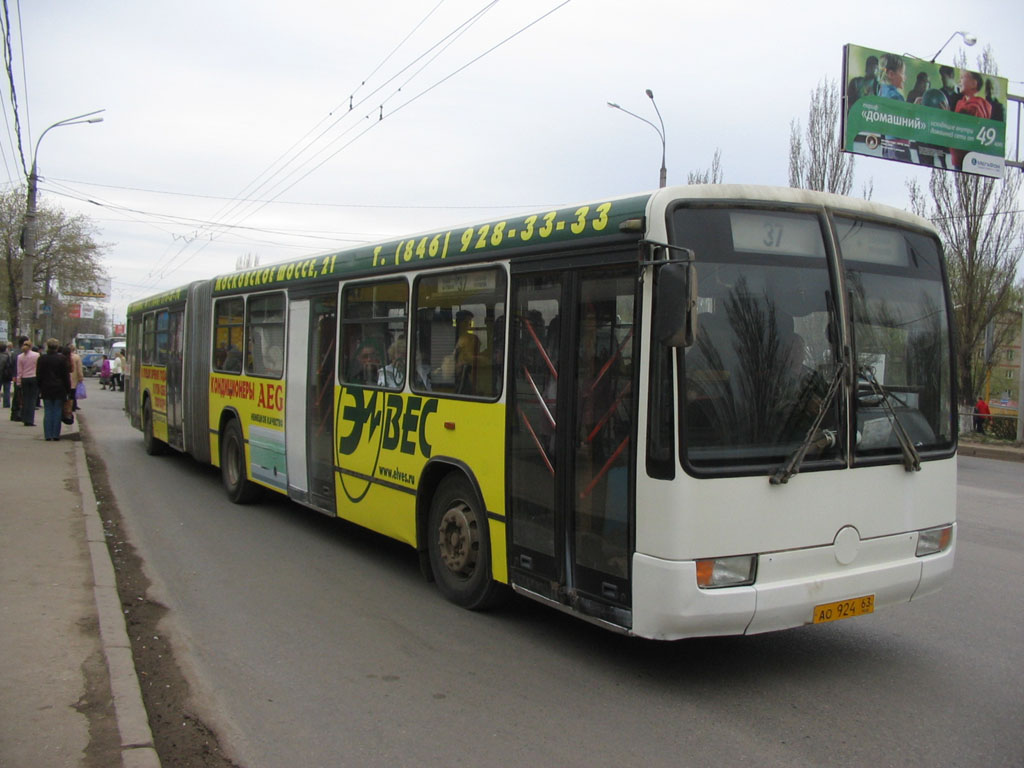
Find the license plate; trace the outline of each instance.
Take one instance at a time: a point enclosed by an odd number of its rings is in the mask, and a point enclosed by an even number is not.
[[[813,614],[813,623],[823,623],[873,613],[874,607],[874,594],[815,606]]]

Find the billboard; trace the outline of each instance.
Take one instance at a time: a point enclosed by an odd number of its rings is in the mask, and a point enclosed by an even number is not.
[[[912,57],[849,44],[844,47],[843,89],[843,149],[849,152],[928,167],[1002,178],[1005,165],[1007,79]]]

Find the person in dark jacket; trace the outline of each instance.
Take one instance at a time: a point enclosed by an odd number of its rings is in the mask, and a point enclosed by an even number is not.
[[[11,382],[13,381],[15,368],[12,362],[13,355],[7,352],[8,345],[6,341],[0,341],[0,393],[2,393],[3,403],[4,408],[10,408],[10,398]]]
[[[51,338],[46,341],[47,352],[39,358],[36,369],[39,390],[44,401],[44,436],[47,441],[58,441],[60,436],[64,403],[70,395],[71,383],[71,366],[68,358],[60,353],[58,340]]]
[[[28,336],[18,336],[15,343],[12,344],[9,350],[10,360],[10,369],[14,386],[12,392],[10,405],[11,409],[11,413],[10,417],[12,421],[18,421],[22,420],[21,394],[19,385],[16,380],[17,378],[17,359],[21,352],[24,342],[28,340]]]

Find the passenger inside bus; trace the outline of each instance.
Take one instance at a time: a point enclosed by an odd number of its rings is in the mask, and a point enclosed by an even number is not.
[[[404,338],[399,338],[392,343],[388,350],[388,363],[380,370],[377,381],[378,385],[390,388],[401,388],[404,384],[406,376],[406,343]]]
[[[360,344],[356,354],[350,364],[347,382],[357,384],[377,384],[379,379],[380,357],[375,347],[371,342]]]
[[[223,370],[229,373],[235,373],[237,374],[242,372],[242,354],[238,347],[233,344],[229,344],[227,348],[223,364]]]
[[[480,344],[479,339],[472,333],[474,314],[468,310],[460,310],[456,315],[456,342],[454,351],[455,369],[455,391],[460,394],[472,394],[476,393],[477,371],[479,360]]]

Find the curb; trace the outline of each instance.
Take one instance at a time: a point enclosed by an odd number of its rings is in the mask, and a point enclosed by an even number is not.
[[[74,458],[86,527],[86,536],[91,558],[94,581],[94,597],[98,614],[101,641],[108,668],[115,715],[121,740],[121,755],[124,768],[160,768],[161,764],[156,750],[135,667],[120,599],[117,591],[115,574],[87,465],[84,444],[78,440],[74,445]],[[79,431],[83,427],[79,415]]]
[[[959,442],[957,450],[959,455],[1009,461],[1024,461],[1024,449],[1014,448],[1010,447],[1006,448],[981,445],[974,445],[969,443]]]

